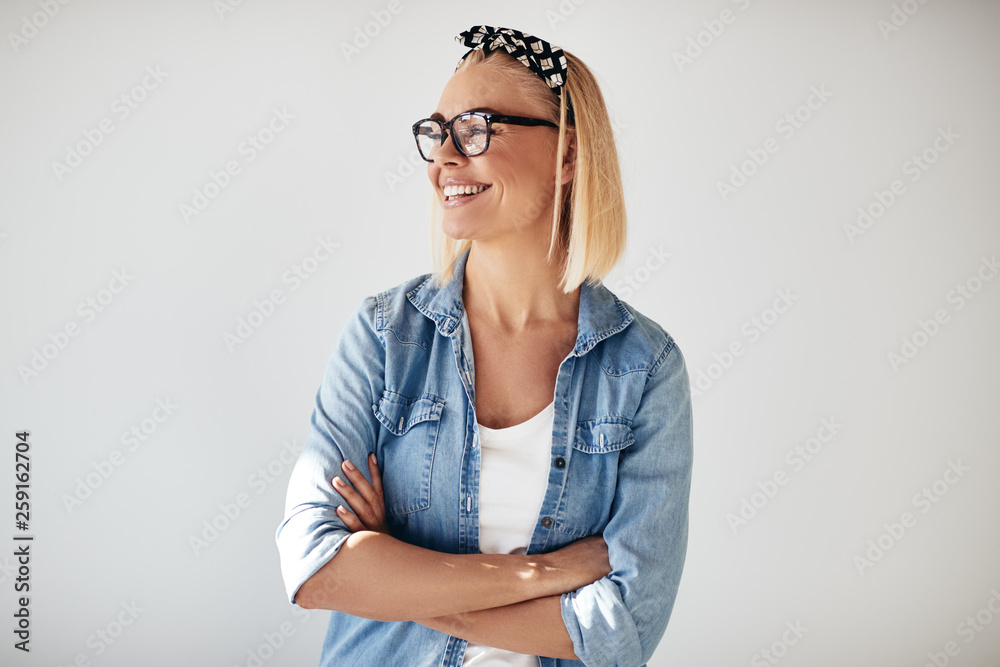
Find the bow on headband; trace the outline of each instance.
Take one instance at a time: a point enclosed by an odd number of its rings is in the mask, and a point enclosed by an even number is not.
[[[554,46],[542,39],[514,29],[477,25],[459,34],[455,39],[471,49],[460,59],[456,70],[470,53],[478,49],[487,54],[493,51],[503,49],[542,79],[559,98],[568,69],[566,58],[561,48]],[[568,121],[572,122],[572,109],[567,107]]]

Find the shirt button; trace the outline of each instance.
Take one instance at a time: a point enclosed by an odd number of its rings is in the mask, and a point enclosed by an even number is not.
[[[551,526],[553,522],[551,518],[549,517],[544,517],[541,522],[543,526],[547,528]]]
[[[558,457],[555,461],[555,466],[560,469],[564,468],[566,464],[564,458],[560,457]]]

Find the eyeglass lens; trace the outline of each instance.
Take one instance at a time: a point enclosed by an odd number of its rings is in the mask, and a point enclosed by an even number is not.
[[[471,157],[481,153],[486,149],[488,133],[488,123],[484,117],[474,114],[462,114],[454,119],[451,129],[460,147],[460,152]],[[417,144],[420,151],[425,160],[432,160],[435,153],[442,145],[442,123],[435,121],[424,121],[418,128],[416,135]]]

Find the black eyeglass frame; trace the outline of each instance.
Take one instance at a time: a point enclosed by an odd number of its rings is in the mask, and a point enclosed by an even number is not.
[[[427,162],[434,162],[432,158],[427,158],[423,153],[418,135],[419,126],[428,121],[437,123],[441,126],[442,138],[440,146],[444,145],[445,140],[444,132],[449,136],[459,153],[467,157],[475,157],[483,154],[489,149],[490,139],[493,133],[492,128],[493,123],[527,126],[548,126],[559,129],[557,124],[547,120],[518,116],[497,114],[485,112],[472,111],[462,113],[446,122],[433,118],[425,118],[413,124],[412,131],[421,157]],[[470,155],[462,148],[452,128],[454,122],[460,118],[473,115],[482,117],[486,120],[487,126],[486,142],[482,150],[477,153]]]

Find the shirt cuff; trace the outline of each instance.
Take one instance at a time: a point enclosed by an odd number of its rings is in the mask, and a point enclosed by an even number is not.
[[[279,553],[282,575],[289,601],[295,605],[295,596],[302,584],[311,577],[337,554],[351,532],[331,525],[328,507],[316,507],[302,510],[294,514],[281,524],[277,530],[275,537]]]
[[[640,640],[634,622],[621,597],[618,586],[606,577],[574,591],[565,593],[561,597],[561,610],[563,621],[574,645],[574,650],[580,660],[590,667],[618,666],[625,667],[635,667],[640,666],[642,657]]]

